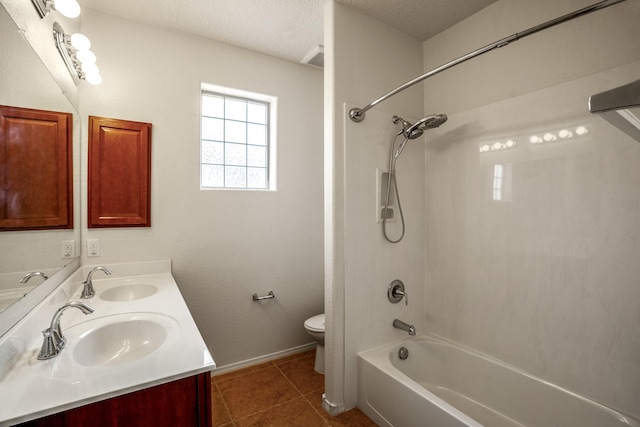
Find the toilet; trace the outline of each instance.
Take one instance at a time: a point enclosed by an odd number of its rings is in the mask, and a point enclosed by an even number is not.
[[[315,362],[314,370],[320,374],[324,374],[324,348],[325,326],[325,313],[311,317],[304,322],[304,326],[307,332],[317,343]]]

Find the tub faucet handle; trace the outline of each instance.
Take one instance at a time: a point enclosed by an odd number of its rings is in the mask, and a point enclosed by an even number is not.
[[[409,306],[408,305],[408,292],[405,291],[405,287],[402,281],[395,279],[388,287],[388,298],[391,303],[397,303],[404,298],[405,300],[405,305]]]
[[[400,291],[396,291],[396,294],[402,296],[400,297],[404,297],[406,307],[407,305],[408,307],[408,292],[404,291],[406,292]]]

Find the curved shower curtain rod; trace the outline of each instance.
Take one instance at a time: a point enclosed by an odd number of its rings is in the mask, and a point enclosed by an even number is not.
[[[587,7],[581,9],[543,23],[507,37],[485,46],[460,57],[423,74],[391,91],[361,108],[354,108],[349,111],[349,116],[353,122],[360,122],[364,120],[366,111],[389,98],[410,87],[428,78],[463,62],[493,50],[507,45],[512,42],[559,24],[590,13],[605,8],[626,0],[604,0]]]

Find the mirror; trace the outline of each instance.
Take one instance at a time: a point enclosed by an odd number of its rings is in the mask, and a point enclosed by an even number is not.
[[[42,275],[35,275],[21,285],[20,280],[31,272],[39,271],[50,277],[79,255],[80,239],[80,170],[79,166],[80,152],[80,118],[77,110],[72,103],[74,92],[66,89],[62,91],[59,79],[55,79],[27,39],[30,36],[44,38],[33,30],[25,31],[26,26],[21,23],[19,28],[7,11],[4,2],[0,10],[0,80],[0,105],[73,113],[73,206],[74,230],[4,231],[0,233],[0,311],[17,301],[45,280]],[[70,258],[63,258],[63,241],[75,241],[75,251]],[[40,32],[53,25],[46,20],[36,21]],[[53,39],[49,33],[45,41],[55,50]],[[25,168],[37,168],[38,164],[26,164]],[[41,20],[34,9],[32,13],[34,19]],[[33,9],[31,4],[26,5]]]

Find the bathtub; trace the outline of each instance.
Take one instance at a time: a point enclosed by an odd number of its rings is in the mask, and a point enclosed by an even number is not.
[[[512,427],[516,426],[537,427],[561,426],[574,427],[640,426],[640,422],[602,405],[510,367],[499,361],[431,335],[421,335],[398,343],[359,353],[357,361],[358,391],[357,406],[380,426],[411,427],[456,427],[463,426]],[[405,347],[410,355],[402,361],[398,354],[401,347]]]

